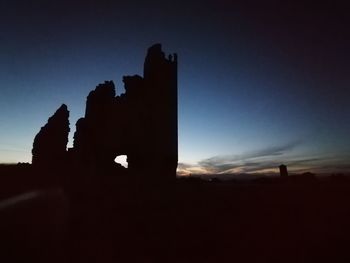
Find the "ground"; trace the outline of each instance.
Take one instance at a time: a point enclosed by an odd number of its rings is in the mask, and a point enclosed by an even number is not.
[[[348,178],[319,179],[311,178],[294,180],[288,179],[269,181],[235,182],[207,182],[192,180],[175,180],[171,182],[143,182],[125,177],[109,176],[88,177],[81,175],[69,179],[48,174],[39,176],[18,174],[12,175],[1,175],[0,228],[0,240],[2,245],[1,262],[260,262],[350,262],[350,256],[347,252],[347,246],[350,240],[350,182]]]

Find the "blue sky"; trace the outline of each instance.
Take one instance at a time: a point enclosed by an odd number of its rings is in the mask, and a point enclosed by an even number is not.
[[[179,167],[182,173],[207,172],[247,172],[276,171],[276,164],[285,163],[294,171],[310,170],[319,172],[340,171],[349,171],[350,158],[349,55],[349,33],[345,31],[346,15],[341,6],[315,6],[270,3],[250,5],[239,2],[221,1],[141,3],[130,1],[125,5],[111,1],[87,1],[83,4],[55,1],[49,4],[45,1],[3,1],[0,5],[0,162],[27,162],[31,160],[31,150],[33,138],[40,128],[62,103],[67,104],[70,111],[71,132],[69,145],[71,145],[76,120],[84,115],[86,97],[91,89],[106,80],[114,80],[118,94],[123,93],[122,76],[127,75],[142,74],[143,62],[147,48],[154,43],[161,42],[166,53],[178,52],[179,59]]]

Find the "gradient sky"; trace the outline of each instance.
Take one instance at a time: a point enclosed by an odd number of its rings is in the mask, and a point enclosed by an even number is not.
[[[335,171],[350,172],[350,64],[350,41],[348,9],[334,1],[325,4],[291,4],[286,1],[149,1],[65,1],[1,0],[0,5],[0,162],[30,162],[33,137],[62,103],[66,103],[70,111],[71,132],[69,146],[71,146],[76,120],[84,115],[86,95],[98,84],[108,80],[114,80],[118,94],[123,93],[122,75],[142,74],[143,61],[148,47],[157,42],[162,43],[165,53],[179,53],[179,167],[181,172],[243,173],[274,172],[279,164],[286,163],[291,171],[303,171],[326,172]]]

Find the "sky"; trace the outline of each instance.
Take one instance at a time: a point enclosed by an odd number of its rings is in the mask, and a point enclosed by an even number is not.
[[[165,53],[178,53],[179,137],[179,174],[208,173],[273,173],[281,163],[285,163],[292,172],[312,171],[317,173],[350,172],[350,109],[349,105],[350,85],[350,39],[348,11],[345,4],[330,0],[327,4],[290,1],[125,1],[87,1],[0,0],[0,163],[30,162],[33,137],[62,103],[67,104],[70,112],[70,133],[68,146],[71,147],[76,120],[84,115],[86,95],[104,80],[114,80],[118,94],[123,93],[122,76],[127,75],[142,74],[144,58],[148,47],[155,43],[162,43]]]

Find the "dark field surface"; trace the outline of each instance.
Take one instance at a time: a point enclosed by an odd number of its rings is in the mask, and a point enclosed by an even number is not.
[[[350,262],[350,181],[346,178],[337,178],[320,180],[312,178],[236,183],[205,182],[185,180],[175,180],[171,182],[141,182],[133,178],[108,176],[63,178],[49,175],[40,176],[4,175],[0,177],[1,184],[0,219],[0,262]]]

